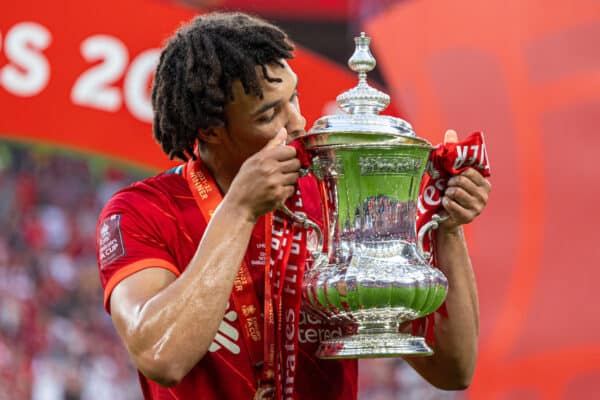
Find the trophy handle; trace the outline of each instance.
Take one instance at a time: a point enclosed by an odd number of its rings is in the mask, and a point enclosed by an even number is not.
[[[428,222],[420,229],[417,240],[418,252],[425,260],[430,261],[432,254],[429,252],[424,251],[424,247],[423,245],[425,237],[429,230],[437,229],[439,227],[439,223],[443,222],[449,218],[449,216],[441,216],[437,214],[433,214],[431,221]]]
[[[296,214],[289,209],[285,204],[282,204],[277,208],[281,211],[295,222],[299,224],[304,228],[309,228],[315,231],[317,235],[317,250],[311,254],[316,263],[317,260],[321,261],[327,253],[324,247],[324,236],[322,230],[316,223],[305,216]],[[312,169],[311,166],[302,166],[298,171],[300,177],[304,177],[310,174]],[[297,137],[292,140],[288,141],[287,145],[293,145],[294,141],[300,144]],[[282,143],[283,147],[287,143]]]
[[[316,233],[318,242],[317,249],[321,249],[316,251],[312,254],[314,261],[321,257],[325,253],[324,244],[324,239],[323,234],[319,226],[314,222],[305,216],[296,214],[291,211],[284,203],[279,208],[282,212],[304,228],[308,228],[313,229]]]

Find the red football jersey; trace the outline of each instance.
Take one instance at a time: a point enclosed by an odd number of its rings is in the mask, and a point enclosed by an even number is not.
[[[100,275],[104,293],[104,307],[110,312],[109,301],[112,290],[123,279],[145,268],[156,267],[168,269],[178,276],[184,271],[194,254],[207,225],[193,197],[186,180],[181,176],[181,167],[136,183],[116,194],[105,207],[100,216],[97,231],[97,252]],[[257,376],[244,345],[239,319],[230,301],[224,318],[207,354],[176,387],[165,388],[139,374],[145,399],[195,399],[251,399],[256,391]],[[357,360],[319,360],[314,355],[320,339],[343,334],[341,328],[328,326],[306,313],[300,312],[299,347],[295,389],[299,399],[355,399],[357,395]],[[245,257],[246,264],[251,271],[260,305],[264,296],[264,261],[265,253],[264,220],[260,219],[254,229]],[[303,198],[315,199],[318,195],[315,181],[310,177],[300,179],[299,186]],[[322,220],[317,201],[306,201],[306,212],[311,219]]]

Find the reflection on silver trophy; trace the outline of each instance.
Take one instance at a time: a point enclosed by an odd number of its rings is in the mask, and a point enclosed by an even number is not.
[[[344,113],[320,118],[306,135],[298,138],[312,158],[311,171],[320,183],[322,209],[326,224],[324,233],[311,221],[295,216],[305,226],[314,229],[319,239],[319,249],[314,253],[315,263],[306,273],[303,288],[304,302],[311,312],[335,324],[351,325],[353,334],[322,341],[317,356],[324,358],[390,357],[404,355],[431,355],[432,351],[423,338],[399,332],[399,324],[430,314],[438,308],[446,297],[448,285],[444,274],[429,265],[422,248],[422,234],[417,239],[416,228],[417,203],[421,182],[432,146],[425,140],[417,137],[410,124],[400,119],[378,114],[389,105],[389,96],[369,86],[365,77],[377,64],[369,49],[370,39],[363,34],[355,39],[356,49],[348,64],[359,76],[359,85],[337,97],[337,103]],[[434,221],[426,228],[436,228],[438,221]]]

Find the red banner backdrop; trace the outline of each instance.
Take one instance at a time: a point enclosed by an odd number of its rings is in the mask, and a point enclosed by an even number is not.
[[[202,7],[210,7],[210,9],[237,10],[254,13],[261,15],[279,17],[287,19],[291,17],[295,19],[299,18],[332,20],[330,19],[344,19],[355,16],[358,12],[361,1],[353,2],[346,0],[310,0],[294,1],[272,0],[255,0],[251,1],[245,0],[185,0],[186,3]],[[382,0],[368,0],[377,2]]]
[[[0,15],[0,133],[5,136],[31,140],[37,140],[110,156],[159,169],[169,164],[151,137],[152,112],[149,97],[151,79],[163,41],[183,22],[192,18],[195,12],[169,3],[149,0],[112,1],[86,1],[64,0],[59,3],[30,0],[14,3]],[[340,67],[311,52],[299,48],[291,65],[300,76],[299,89],[301,96],[311,99],[301,104],[309,122],[323,114],[324,110],[335,96],[355,84],[356,78],[346,69]]]
[[[495,0],[404,1],[367,23],[366,30],[372,35],[375,50],[393,94],[421,135],[428,136],[434,141],[446,127],[453,127],[464,134],[477,129],[485,131],[493,172],[490,206],[470,230],[470,244],[479,283],[481,303],[481,342],[479,362],[469,399],[568,399],[595,398],[600,392],[600,314],[595,303],[600,272],[596,266],[600,257],[596,237],[600,219],[593,200],[599,193],[600,164],[596,161],[600,138],[597,132],[600,121],[600,7],[599,1]]]

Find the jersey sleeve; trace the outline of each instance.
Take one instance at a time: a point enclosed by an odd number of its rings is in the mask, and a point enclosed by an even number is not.
[[[106,205],[99,218],[96,233],[96,253],[101,282],[104,292],[104,308],[110,313],[109,299],[113,289],[124,279],[146,268],[163,268],[173,272],[177,277],[181,273],[168,247],[168,239],[166,235],[175,228],[173,219],[169,217],[168,213],[161,211],[167,208],[154,198],[145,196],[143,192],[137,192],[133,190],[126,190],[117,194]]]

